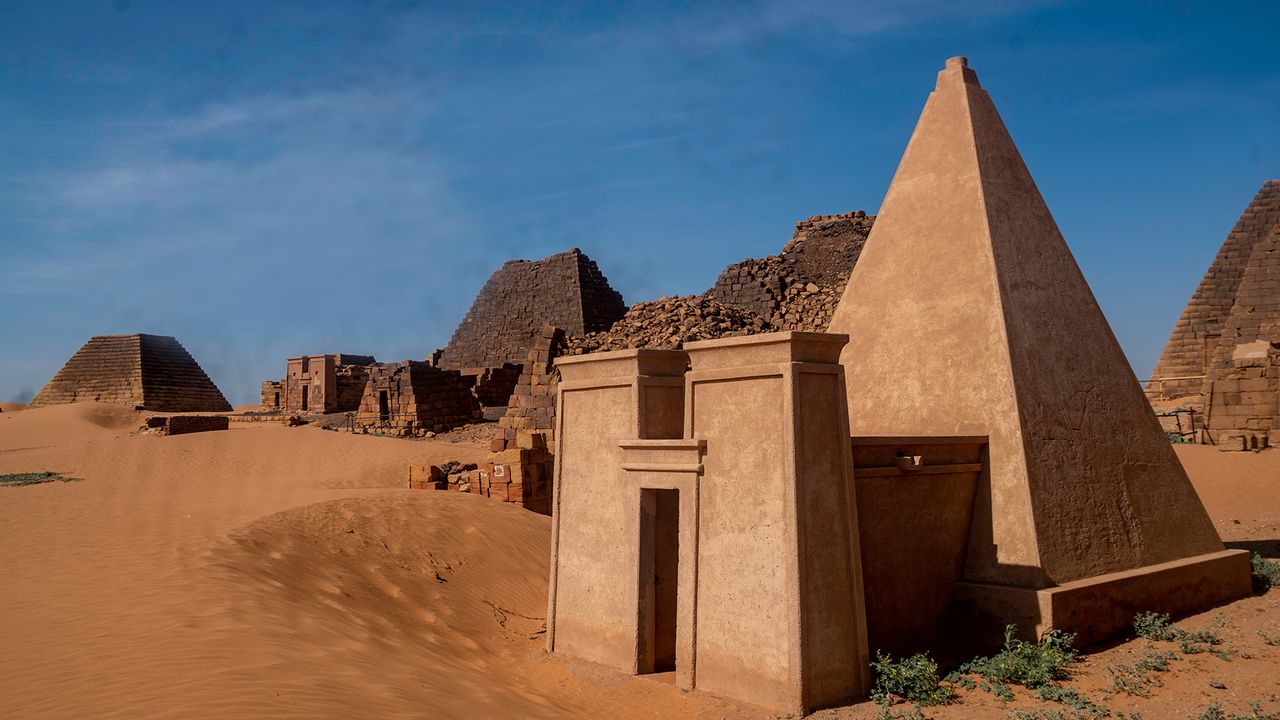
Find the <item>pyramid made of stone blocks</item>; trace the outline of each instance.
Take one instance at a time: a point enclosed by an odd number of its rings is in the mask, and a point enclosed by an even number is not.
[[[1018,623],[1025,634],[1047,627],[1069,627],[1086,642],[1122,630],[1143,604],[1160,605],[1170,612],[1192,612],[1249,592],[1248,554],[1225,550],[995,107],[962,57],[947,61],[922,113],[829,329],[853,338],[843,352],[851,433],[855,436],[987,436],[990,460],[975,495],[962,581],[954,592],[979,613]]]
[[[587,333],[606,330],[625,314],[627,309],[620,294],[613,290],[596,264],[578,248],[537,260],[513,260],[506,263],[489,278],[443,352],[438,365],[450,369],[499,367],[506,363],[523,363],[533,341],[545,324],[563,328],[569,337],[579,337]]]
[[[1214,366],[1223,367],[1229,364],[1230,351],[1241,337],[1256,339],[1264,326],[1280,324],[1280,310],[1276,306],[1276,298],[1280,298],[1280,286],[1266,283],[1280,273],[1280,254],[1269,248],[1268,237],[1274,238],[1280,223],[1280,180],[1267,180],[1236,222],[1179,318],[1152,374],[1152,379],[1161,381],[1149,389],[1166,398],[1200,395],[1204,390],[1204,380]],[[1242,287],[1252,288],[1236,310]],[[1234,315],[1235,323],[1227,327],[1228,319]],[[1257,279],[1245,283],[1247,274]],[[1280,339],[1273,329],[1271,338]],[[1254,308],[1261,301],[1260,312]]]
[[[161,412],[219,412],[233,409],[221,392],[182,345],[173,337],[143,334],[94,336],[79,349],[33,399],[30,405],[35,407],[86,401],[94,401],[125,405]]]

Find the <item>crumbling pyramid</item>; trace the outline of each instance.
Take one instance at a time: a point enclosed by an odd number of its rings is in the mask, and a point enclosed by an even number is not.
[[[607,329],[625,314],[627,309],[620,294],[612,289],[596,264],[578,248],[534,261],[509,260],[489,278],[437,362],[442,367],[451,369],[499,367],[506,363],[523,363],[531,345],[545,324],[561,327],[570,338]]]
[[[1153,373],[1148,389],[1150,396],[1162,399],[1186,397],[1206,415],[1211,435],[1218,441],[1235,432],[1275,433],[1280,427],[1277,417],[1277,391],[1280,387],[1280,368],[1275,361],[1275,345],[1280,343],[1280,180],[1270,180],[1265,183],[1237,221],[1180,317]]]
[[[851,430],[854,436],[988,436],[989,462],[977,489],[963,575],[955,601],[1024,628],[1069,627],[1087,641],[1122,629],[1144,605],[1185,613],[1249,592],[1248,554],[1225,549],[1163,432],[1087,284],[993,104],[964,58],[951,58],[939,74],[829,329],[852,337],[843,352]]]
[[[95,336],[79,349],[31,401],[30,406],[35,407],[85,401],[94,401],[138,407],[151,411],[174,412],[228,411],[232,408],[221,392],[182,345],[173,337],[141,334]]]

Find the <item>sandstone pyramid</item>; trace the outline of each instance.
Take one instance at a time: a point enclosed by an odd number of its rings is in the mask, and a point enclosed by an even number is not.
[[[939,74],[829,329],[852,337],[841,358],[846,371],[851,430],[854,436],[975,435],[989,437],[989,462],[975,500],[964,574],[968,586],[957,591],[995,614],[1029,616],[1041,626],[1068,624],[1062,613],[1081,611],[1057,591],[1089,585],[1094,601],[1106,597],[1097,625],[1129,622],[1137,594],[1159,591],[1185,601],[1172,611],[1198,607],[1248,591],[1248,568],[1239,551],[1226,551],[1154,415],[1126,359],[993,104],[964,58],[951,58]],[[1205,591],[1203,579],[1215,571],[1231,580]],[[1095,627],[1086,637],[1115,629]]]
[[[1277,400],[1280,384],[1275,345],[1280,343],[1280,180],[1267,180],[1232,229],[1180,317],[1156,366],[1148,390],[1152,397],[1162,399],[1185,398],[1201,411],[1215,442],[1226,443],[1231,434],[1276,434],[1280,429],[1280,410]]]
[[[139,407],[152,411],[175,412],[228,411],[232,409],[223,395],[183,346],[173,337],[142,334],[94,336],[68,361],[31,401],[30,406],[35,407],[85,401],[95,401]]]
[[[1264,238],[1280,224],[1280,180],[1270,180],[1263,185],[1230,232],[1180,317],[1151,377],[1163,379],[1163,393],[1170,397],[1202,393],[1203,380],[1214,361],[1225,322],[1236,304],[1238,290],[1253,257],[1258,256],[1254,272],[1266,272],[1264,265],[1280,265],[1280,257],[1270,257],[1266,252]]]
[[[620,294],[612,289],[594,261],[576,248],[535,261],[509,260],[489,278],[440,357],[438,364],[447,369],[499,367],[506,363],[523,364],[531,344],[546,324],[562,328],[570,338],[608,329],[628,310]]]

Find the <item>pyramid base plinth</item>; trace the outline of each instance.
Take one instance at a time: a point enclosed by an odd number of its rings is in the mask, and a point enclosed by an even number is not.
[[[1131,630],[1134,616],[1142,612],[1162,612],[1177,617],[1197,613],[1248,595],[1252,592],[1249,552],[1243,550],[1225,550],[1164,563],[1079,580],[1043,589],[965,582],[957,583],[952,609],[955,618],[986,642],[1002,639],[1002,628],[1010,623],[1016,625],[1023,640],[1034,640],[1051,628],[1075,633],[1077,646],[1084,646],[1121,635]]]

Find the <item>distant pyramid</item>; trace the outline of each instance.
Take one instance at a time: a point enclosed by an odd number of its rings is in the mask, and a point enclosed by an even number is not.
[[[1279,382],[1264,349],[1245,348],[1247,358],[1238,357],[1241,347],[1262,341],[1280,345],[1280,180],[1266,181],[1235,224],[1181,315],[1156,366],[1148,390],[1158,398],[1190,398],[1205,414],[1211,434],[1217,441],[1225,433],[1254,431],[1260,434],[1280,431],[1276,397]]]
[[[828,331],[852,337],[842,354],[853,436],[988,435],[990,474],[982,479],[975,502],[961,593],[994,613],[1019,614],[1044,626],[1068,626],[1097,638],[1125,625],[1129,602],[1158,588],[1172,599],[1171,612],[1198,609],[1248,591],[1247,557],[1226,551],[1148,403],[1085,280],[993,104],[964,58],[951,58],[939,74]],[[1064,619],[1063,613],[1093,611],[1063,599],[1064,584],[1096,579],[1093,598],[1109,597],[1108,617]],[[1200,589],[1214,571],[1231,579],[1210,592]],[[1111,573],[1130,576],[1128,586]],[[1175,570],[1151,568],[1164,562]]]
[[[152,411],[175,412],[230,411],[231,407],[221,392],[182,345],[173,337],[141,334],[94,336],[68,361],[31,401],[30,406],[35,407],[86,401],[95,401],[139,407]]]
[[[489,278],[443,352],[437,364],[448,369],[500,367],[505,363],[519,364],[524,362],[531,345],[546,324],[562,328],[569,337],[580,337],[584,334],[608,329],[627,312],[627,307],[594,262],[578,248],[537,260],[513,260],[507,262]]]

